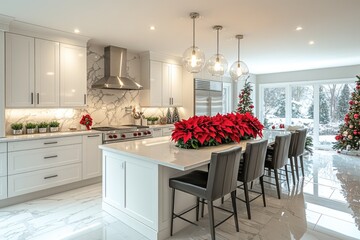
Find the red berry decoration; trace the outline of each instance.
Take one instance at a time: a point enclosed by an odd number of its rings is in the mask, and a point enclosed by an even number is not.
[[[275,129],[275,125],[274,126],[273,124],[272,129]]]

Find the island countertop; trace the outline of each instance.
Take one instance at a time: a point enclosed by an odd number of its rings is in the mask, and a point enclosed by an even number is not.
[[[99,146],[103,150],[119,154],[138,158],[164,166],[183,171],[193,169],[206,164],[210,162],[211,154],[212,152],[219,151],[230,148],[234,146],[241,146],[244,152],[246,144],[250,140],[244,140],[239,143],[222,144],[222,145],[210,147],[204,147],[197,149],[184,149],[176,147],[176,143],[172,142],[168,136],[164,137],[152,138],[133,141],[113,143]],[[250,141],[256,141],[255,139]]]

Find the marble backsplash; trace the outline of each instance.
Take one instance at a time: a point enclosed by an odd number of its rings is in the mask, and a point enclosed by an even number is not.
[[[87,62],[88,72],[87,70],[88,106],[85,108],[54,108],[40,109],[36,108],[20,109],[6,109],[5,114],[5,119],[6,133],[11,134],[10,124],[20,122],[24,123],[31,122],[36,122],[57,120],[60,124],[60,131],[68,131],[70,127],[80,129],[79,122],[83,114],[90,114],[93,119],[93,126],[117,126],[125,124],[133,124],[134,120],[130,113],[125,111],[125,107],[131,107],[144,112],[145,116],[161,116],[166,114],[167,109],[153,108],[140,109],[139,104],[139,91],[135,90],[130,91],[118,90],[113,90],[91,89],[91,85],[96,81],[100,79],[104,76],[104,46],[89,43],[87,51]],[[140,62],[139,55],[134,53],[128,52],[127,73],[128,77],[138,82],[140,78]]]

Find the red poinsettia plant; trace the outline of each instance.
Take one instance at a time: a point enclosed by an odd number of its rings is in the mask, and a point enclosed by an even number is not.
[[[185,120],[175,123],[175,128],[172,134],[172,140],[177,142],[178,147],[189,149],[196,149],[202,146],[214,146],[225,143],[234,142],[238,142],[242,139],[251,137],[255,138],[258,136],[262,137],[262,131],[264,127],[256,117],[247,112],[243,114],[237,113],[229,113],[224,115],[218,114],[212,117],[206,116],[195,116]]]
[[[80,124],[85,125],[87,129],[87,130],[91,130],[90,129],[92,125],[92,120],[93,120],[89,114],[85,114],[87,115],[83,115],[81,121],[80,119]]]

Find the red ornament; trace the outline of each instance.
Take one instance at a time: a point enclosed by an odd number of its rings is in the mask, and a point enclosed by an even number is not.
[[[353,133],[355,135],[357,135],[358,133],[355,129]]]
[[[354,118],[357,119],[359,118],[359,114],[354,114]]]
[[[248,106],[252,109],[255,107],[252,105]]]
[[[351,105],[355,104],[354,103],[353,100],[350,100],[348,103]]]
[[[360,85],[357,85],[356,88],[358,91],[360,89]]]
[[[273,124],[272,129],[275,129],[275,125],[274,126]]]

